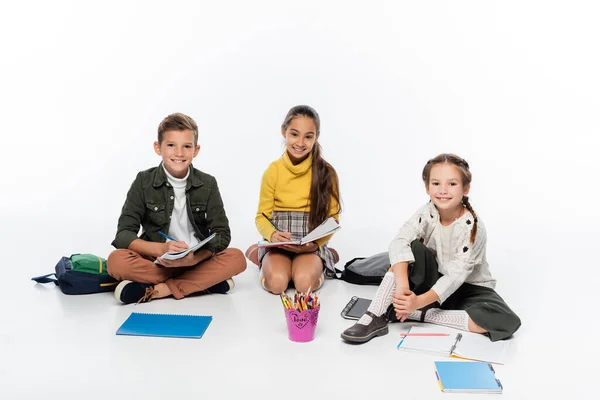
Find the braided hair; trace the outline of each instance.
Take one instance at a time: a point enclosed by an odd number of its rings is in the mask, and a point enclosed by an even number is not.
[[[422,179],[427,186],[429,183],[431,169],[435,164],[448,163],[454,165],[460,170],[462,178],[463,187],[470,185],[472,179],[472,175],[469,168],[469,165],[466,160],[456,155],[449,153],[443,153],[429,160],[423,169],[422,174]],[[477,215],[469,201],[468,196],[463,196],[461,201],[463,205],[474,217],[474,223],[470,237],[470,242],[474,243],[477,231],[477,226],[478,220]]]

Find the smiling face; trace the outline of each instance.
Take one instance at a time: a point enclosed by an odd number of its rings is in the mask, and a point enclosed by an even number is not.
[[[306,159],[312,150],[318,138],[317,129],[315,123],[311,117],[299,116],[292,119],[287,127],[288,128],[282,128],[282,134],[285,140],[286,149],[291,160],[295,164],[299,163]]]
[[[190,129],[183,130],[170,130],[165,132],[161,143],[154,141],[154,148],[156,153],[162,157],[163,163],[166,170],[174,177],[179,178],[183,178],[187,175],[189,167],[192,161],[197,155],[201,147],[194,144],[194,134]]]
[[[441,214],[451,214],[461,212],[463,207],[462,202],[462,198],[468,194],[469,190],[469,186],[463,186],[463,178],[460,170],[456,165],[447,162],[436,164],[432,166],[430,171],[429,180],[426,185],[426,190],[431,200]]]

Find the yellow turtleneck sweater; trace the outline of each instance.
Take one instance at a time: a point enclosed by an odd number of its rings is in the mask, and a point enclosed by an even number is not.
[[[271,163],[263,175],[261,184],[259,204],[255,220],[257,228],[262,237],[268,240],[276,230],[261,213],[265,213],[271,219],[273,211],[287,211],[310,212],[310,189],[312,174],[312,153],[298,165],[293,165],[286,150],[282,157]],[[316,241],[319,247],[328,242],[332,234]],[[335,213],[339,205],[332,198],[331,212]],[[339,221],[339,216],[334,215],[335,219]]]

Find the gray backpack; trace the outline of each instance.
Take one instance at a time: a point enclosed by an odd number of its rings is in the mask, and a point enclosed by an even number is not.
[[[342,272],[336,269],[337,275],[336,273],[337,278],[353,284],[366,285],[379,285],[390,266],[389,256],[389,252],[382,252],[369,257],[355,258],[346,263]]]

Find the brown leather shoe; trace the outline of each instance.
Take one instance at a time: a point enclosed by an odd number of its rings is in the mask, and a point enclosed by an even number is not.
[[[345,330],[340,336],[345,340],[354,343],[364,343],[377,336],[382,336],[388,334],[389,331],[387,318],[385,314],[378,317],[368,311],[364,313],[372,318],[372,320],[368,325],[364,325],[356,323],[351,327]]]

